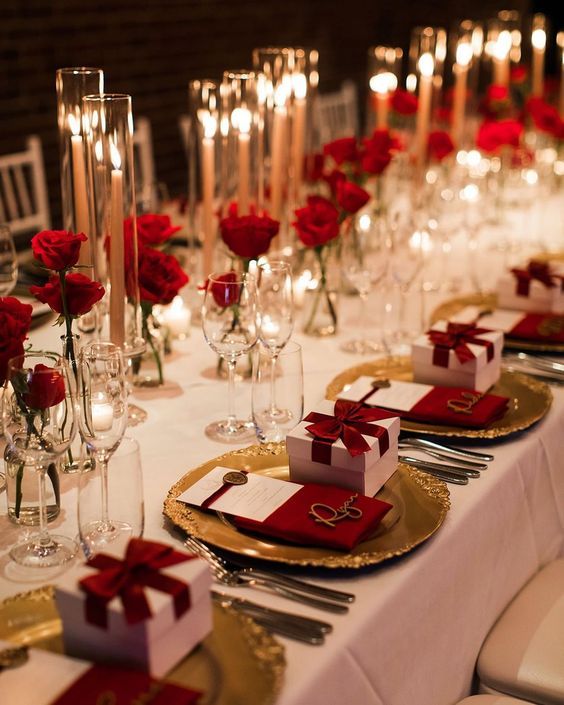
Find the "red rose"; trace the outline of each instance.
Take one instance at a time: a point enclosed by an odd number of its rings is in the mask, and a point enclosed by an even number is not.
[[[507,115],[511,108],[511,96],[508,88],[503,85],[491,84],[487,89],[479,107],[479,111],[487,118],[493,120],[498,119],[504,115]]]
[[[361,166],[364,171],[374,175],[378,175],[382,173],[391,161],[392,157],[392,151],[397,151],[402,147],[396,138],[392,137],[387,129],[376,129],[370,139],[363,139],[364,149],[361,158]]]
[[[431,158],[437,161],[441,161],[453,152],[455,148],[452,140],[448,132],[444,131],[433,131],[429,134],[428,141],[428,148]]]
[[[317,182],[322,178],[325,164],[325,155],[321,153],[314,153],[312,154],[305,155],[304,160],[304,178],[306,182],[313,183]]]
[[[337,169],[333,169],[332,171],[323,175],[323,179],[328,185],[330,189],[333,196],[335,196],[337,192],[337,187],[339,183],[347,180],[345,173]]]
[[[237,303],[240,295],[240,283],[238,283],[238,275],[234,272],[229,272],[215,277],[211,283],[211,292],[217,305],[222,308],[226,308]],[[209,288],[210,280],[207,280],[205,287],[207,289]]]
[[[355,162],[358,158],[358,151],[356,139],[355,137],[343,137],[345,138],[340,138],[324,145],[323,152],[326,156],[330,156],[338,166],[346,162]]]
[[[0,297],[0,315],[5,321],[8,317],[13,319],[15,335],[20,338],[25,339],[30,327],[33,308],[30,304],[24,304],[14,297]],[[5,329],[0,324],[0,332]]]
[[[104,295],[105,291],[103,286],[98,282],[92,280],[80,273],[68,273],[65,278],[67,306],[69,315],[76,317],[88,313],[92,308]],[[63,304],[59,277],[54,274],[44,286],[31,286],[29,290],[40,301],[48,304],[53,311],[63,315]]]
[[[75,234],[69,231],[57,230],[45,230],[36,234],[31,240],[31,244],[34,257],[49,269],[60,271],[74,266],[78,261],[82,242],[84,242],[89,238],[83,233]]]
[[[417,111],[418,103],[418,99],[415,94],[401,89],[397,89],[391,94],[390,104],[393,111],[402,115],[414,115]]]
[[[550,134],[559,140],[564,139],[564,122],[560,117],[557,109],[539,97],[532,97],[527,100],[526,108],[532,119],[536,128],[541,131]]]
[[[490,103],[494,102],[499,103],[508,101],[510,98],[509,89],[503,85],[492,84],[487,88],[486,95],[486,100]]]
[[[510,73],[510,80],[512,83],[521,84],[525,82],[528,75],[528,71],[526,67],[522,65],[518,65],[511,68]]]
[[[186,274],[182,269],[175,257],[149,247],[141,247],[139,255],[139,265],[138,270],[140,299],[154,304],[167,304],[171,302],[178,292],[189,280]]]
[[[480,126],[476,140],[477,147],[482,150],[491,153],[498,151],[498,149],[504,146],[510,146],[516,148],[519,146],[520,138],[523,131],[523,125],[515,120],[507,119],[496,122],[492,121],[486,121]]]
[[[144,245],[153,246],[157,246],[162,244],[169,239],[177,232],[182,229],[181,227],[172,225],[169,215],[148,214],[137,216],[137,228],[138,246]],[[133,218],[127,218],[124,222],[125,235],[127,239],[132,239],[133,229]]]
[[[4,297],[0,299],[0,384],[4,383],[7,372],[8,361],[13,357],[23,354],[24,350],[23,343],[27,336],[31,323],[32,306],[28,304],[22,304],[19,300],[14,297]]]
[[[308,205],[295,211],[297,219],[293,224],[302,243],[308,247],[315,247],[322,246],[331,240],[335,239],[339,234],[338,212],[336,208],[330,201],[323,197],[319,196],[311,196],[306,200]]]
[[[40,363],[35,366],[34,370],[27,373],[26,380],[28,388],[27,392],[23,394],[23,400],[28,408],[36,410],[43,410],[61,403],[65,397],[65,388],[64,377],[59,371]]]
[[[262,216],[252,214],[243,216],[230,215],[220,221],[220,229],[222,238],[225,243],[234,254],[245,259],[255,259],[268,251],[271,241],[277,234],[279,230],[279,222],[266,215]]]
[[[342,209],[347,212],[353,214],[359,211],[370,199],[370,194],[365,190],[353,182],[347,181],[339,181],[337,184],[336,196],[337,202]]]

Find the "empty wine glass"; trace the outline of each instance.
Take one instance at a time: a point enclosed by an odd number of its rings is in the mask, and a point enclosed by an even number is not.
[[[125,534],[129,537],[132,528],[126,523],[109,517],[108,476],[108,462],[120,444],[128,422],[127,403],[127,394],[123,356],[119,347],[109,342],[94,342],[85,346],[81,351],[79,361],[79,401],[80,409],[79,420],[82,437],[95,458],[95,465],[101,476],[100,515],[87,524],[82,520],[80,529],[82,545],[87,547],[88,552],[94,552],[118,540]]]
[[[34,464],[38,475],[40,531],[28,540],[18,544],[11,549],[10,556],[18,564],[32,568],[38,568],[58,566],[70,560],[77,552],[76,542],[66,536],[50,534],[47,529],[47,518],[45,478],[50,467],[56,465],[58,459],[69,447],[76,433],[75,398],[75,380],[64,359],[54,353],[30,352],[9,360],[2,404],[2,416],[6,438],[16,449],[25,462],[22,466],[28,463]]]
[[[257,305],[256,282],[252,276],[231,271],[223,274],[213,274],[208,277],[208,283],[202,307],[202,325],[206,341],[211,348],[227,362],[228,370],[228,419],[212,423],[206,427],[205,432],[212,439],[227,442],[239,442],[254,435],[253,425],[236,417],[234,401],[235,385],[235,370],[237,358],[242,355],[248,353],[257,341],[257,326],[256,319]]]
[[[373,288],[382,281],[387,269],[387,257],[386,238],[384,229],[379,222],[372,223],[367,227],[362,227],[362,222],[352,227],[343,237],[341,257],[342,269],[344,275],[352,286],[359,294],[360,302],[360,315],[358,325],[361,337],[344,342],[341,347],[344,351],[363,354],[386,351],[386,347],[381,339],[375,340],[367,340],[365,332],[369,324],[366,302]]]
[[[16,251],[12,235],[9,226],[5,224],[0,224],[0,297],[9,295],[15,287],[18,274],[18,265]]]
[[[287,420],[288,410],[279,408],[276,401],[276,368],[278,357],[291,336],[293,325],[293,310],[292,273],[289,263],[281,261],[274,261],[261,264],[258,269],[257,287],[258,305],[258,313],[257,317],[259,338],[270,357],[270,401],[269,416],[274,423],[283,423]]]

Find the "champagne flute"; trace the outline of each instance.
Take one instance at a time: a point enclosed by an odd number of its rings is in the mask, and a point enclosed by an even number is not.
[[[127,394],[123,356],[119,347],[109,342],[93,342],[82,348],[79,359],[79,398],[80,410],[79,421],[81,434],[88,448],[95,457],[95,466],[101,477],[101,516],[86,523],[81,519],[79,502],[79,521],[81,540],[86,555],[93,553],[107,545],[131,534],[131,527],[126,523],[111,519],[109,515],[108,478],[108,462],[120,444],[128,423]],[[83,472],[81,479],[83,483],[88,481],[88,472]]]
[[[9,295],[16,285],[18,274],[18,265],[16,251],[12,235],[9,226],[5,224],[0,224],[0,296],[3,297]]]
[[[342,246],[341,263],[343,274],[358,293],[360,300],[360,312],[358,328],[361,332],[361,337],[345,341],[340,348],[346,352],[366,354],[388,350],[382,340],[370,340],[365,337],[365,332],[369,324],[367,316],[367,299],[374,287],[382,281],[387,270],[387,257],[385,232],[380,223],[374,223],[369,227],[361,227],[361,223],[356,224],[344,235]]]
[[[206,427],[205,432],[208,437],[223,442],[239,442],[254,435],[254,426],[236,417],[234,400],[235,392],[235,370],[237,358],[248,353],[257,341],[257,329],[256,318],[257,304],[256,283],[254,277],[248,274],[240,274],[233,271],[221,274],[210,274],[202,308],[202,326],[206,341],[211,348],[227,362],[228,372],[228,412],[227,419],[212,423]]]
[[[68,450],[76,432],[75,397],[75,380],[63,358],[53,353],[29,352],[9,360],[2,404],[2,416],[6,438],[17,450],[24,460],[21,473],[26,462],[34,464],[37,470],[39,497],[39,532],[28,540],[18,544],[11,549],[10,556],[17,564],[32,568],[38,568],[58,566],[73,558],[77,550],[76,542],[66,536],[50,534],[47,529],[47,514],[45,484],[46,473],[56,470],[57,459]]]
[[[271,360],[270,381],[270,405],[268,414],[272,422],[282,423],[288,419],[289,410],[278,408],[276,400],[276,368],[279,355],[291,336],[293,325],[293,308],[292,275],[290,263],[280,261],[273,261],[261,264],[258,269],[257,289],[258,303],[258,335],[261,342],[268,352]]]

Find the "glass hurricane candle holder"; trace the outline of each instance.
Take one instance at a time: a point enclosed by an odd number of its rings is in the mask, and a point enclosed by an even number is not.
[[[449,58],[452,69],[449,77],[452,77],[452,85],[448,87],[449,99],[445,101],[445,105],[448,109],[451,138],[456,146],[460,147],[466,141],[466,122],[471,102],[477,88],[477,68],[476,53],[479,36],[479,27],[469,20],[463,20],[450,35]]]
[[[290,164],[292,189],[291,194],[292,201],[291,212],[305,202],[304,182],[305,176],[313,171],[313,161],[318,140],[315,128],[315,104],[319,79],[318,65],[319,53],[317,49],[298,47],[294,49],[295,56],[292,77],[292,119]]]
[[[409,74],[415,77],[412,81],[414,86],[419,88],[422,75],[422,71],[420,59],[424,54],[430,54],[433,60],[432,90],[432,105],[433,111],[440,103],[441,94],[443,84],[444,66],[447,54],[447,31],[441,27],[427,27],[417,27],[412,30],[409,51]]]
[[[222,109],[221,113],[222,139],[222,176],[221,180],[222,198],[222,214],[226,216],[231,205],[236,203],[238,215],[247,215],[257,207],[258,183],[256,168],[258,161],[258,114],[257,81],[254,71],[224,71],[221,89]]]
[[[120,347],[128,358],[143,353],[145,345],[140,333],[141,313],[139,299],[135,185],[133,150],[133,122],[130,96],[122,94],[87,95],[83,100],[83,116],[87,141],[92,243],[96,250],[96,277],[105,287],[107,293],[100,310],[101,318],[100,338],[111,342]]]
[[[76,67],[57,69],[56,76],[57,109],[60,151],[60,169],[63,227],[66,231],[81,232],[90,236],[89,207],[87,185],[86,155],[82,100],[84,96],[103,93],[104,85],[103,71],[98,68]],[[84,267],[93,267],[93,252],[89,240],[81,244],[79,264]]]
[[[220,127],[220,95],[219,86],[214,82],[206,79],[189,82],[189,106],[191,121],[191,127],[189,137],[189,169],[188,190],[189,224],[191,233],[200,244],[202,254],[200,271],[196,274],[199,280],[204,281],[214,268],[214,257],[218,223],[216,214],[219,207],[219,197],[222,136],[227,134],[227,126],[223,123]]]
[[[403,53],[402,49],[398,47],[380,46],[373,46],[368,49],[368,83],[369,89],[368,93],[366,127],[366,134],[370,136],[375,129],[386,129],[388,125],[389,99],[391,94],[398,86],[400,78]]]
[[[487,28],[486,43],[484,49],[484,60],[490,63],[491,69],[491,84],[509,87],[511,64],[520,62],[521,54],[520,14],[516,11],[503,10],[494,18],[487,21]]]
[[[284,221],[287,209],[287,196],[289,192],[290,172],[290,160],[292,77],[295,66],[295,52],[293,48],[286,47],[282,48],[268,47],[253,50],[253,66],[257,76],[259,119],[259,138],[262,143],[262,149],[259,153],[259,206],[266,209],[273,218],[283,223],[281,236],[284,240]]]
[[[541,13],[535,13],[530,19],[528,30],[528,34],[530,38],[531,91],[532,96],[542,98],[544,93],[544,80],[546,51],[549,28],[547,20],[545,15]]]

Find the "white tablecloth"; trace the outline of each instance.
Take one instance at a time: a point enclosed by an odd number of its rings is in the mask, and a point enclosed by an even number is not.
[[[564,472],[561,441],[564,424],[564,391],[554,388],[554,403],[549,415],[532,429],[505,442],[489,446],[496,457],[482,477],[463,487],[449,485],[452,507],[439,533],[409,555],[366,572],[323,576],[327,583],[355,592],[358,598],[347,616],[329,616],[335,628],[323,647],[310,647],[285,640],[288,667],[279,705],[412,705],[450,705],[470,692],[475,661],[484,637],[508,602],[539,567],[564,552]],[[173,359],[167,360],[166,377],[173,382],[164,391],[147,393],[136,400],[150,412],[147,422],[128,432],[140,441],[144,474],[146,538],[174,541],[180,535],[169,532],[162,515],[162,503],[169,487],[190,468],[229,449],[204,437],[204,425],[226,415],[226,383],[203,371],[213,369],[214,359],[196,327],[188,340],[178,344]],[[323,398],[325,387],[335,374],[363,359],[339,351],[339,339],[316,340],[296,335],[304,350],[306,409]],[[0,520],[0,598],[38,585],[22,578],[22,573],[9,559],[6,552],[21,531],[1,515]],[[69,475],[63,479],[62,513],[52,527],[71,535],[76,532],[76,479]],[[252,598],[279,607],[313,615],[314,611],[256,591]],[[248,381],[238,386],[238,408],[241,415],[249,411],[250,385]],[[37,348],[53,338],[53,329],[44,328],[33,332],[32,340]],[[56,582],[56,575],[45,574],[44,581]]]

